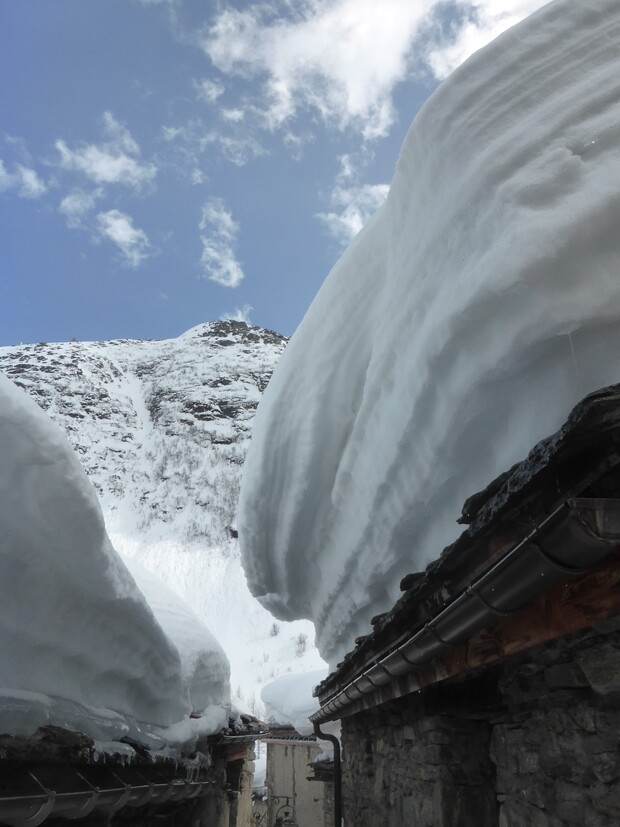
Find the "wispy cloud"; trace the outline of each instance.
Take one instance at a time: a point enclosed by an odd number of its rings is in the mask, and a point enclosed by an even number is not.
[[[208,178],[203,168],[205,158],[216,153],[236,166],[242,167],[254,158],[267,154],[264,147],[249,130],[238,128],[242,119],[234,116],[229,120],[232,130],[227,133],[217,128],[209,127],[200,117],[194,118],[181,125],[167,125],[162,127],[162,137],[167,147],[160,160],[160,165],[172,165],[183,175],[193,183],[203,183]]]
[[[251,305],[246,303],[230,312],[222,314],[220,318],[222,320],[228,320],[244,322],[247,324],[251,324],[250,315],[254,309]]]
[[[233,220],[232,215],[226,208],[223,201],[218,198],[212,198],[203,205],[201,219],[199,227],[202,246],[201,263],[204,277],[226,287],[237,287],[244,278],[244,273],[241,265],[237,259],[235,250],[239,228],[238,224]]]
[[[132,217],[114,208],[106,212],[99,213],[97,217],[99,238],[109,240],[117,246],[121,253],[125,264],[136,269],[145,259],[153,254],[153,249],[146,234],[143,230],[134,227]]]
[[[33,168],[25,166],[19,163],[14,165],[13,172],[9,172],[2,161],[0,159],[0,192],[7,191],[14,191],[18,197],[30,200],[38,199],[47,192],[48,187]]]
[[[320,213],[317,216],[334,238],[343,246],[347,244],[357,235],[364,225],[385,201],[389,188],[388,184],[367,184],[356,186],[345,186],[338,183],[331,194],[332,211]]]
[[[489,43],[503,32],[548,3],[550,0],[478,0],[471,2],[460,1],[456,4],[466,13],[459,26],[453,29],[451,38],[447,40],[442,37],[428,43],[426,49],[426,59],[435,77],[441,80],[446,77],[472,54]]]
[[[257,108],[264,112],[264,127],[273,130],[283,128],[303,112],[309,112],[331,127],[340,130],[355,129],[367,141],[386,136],[395,118],[393,96],[396,86],[424,66],[440,80],[473,52],[549,0],[394,0],[308,0],[295,4],[257,3],[245,9],[224,8],[199,35],[199,44],[218,70],[227,75],[238,77],[259,86],[260,93],[253,93]],[[432,26],[438,17],[453,21],[449,26]]]
[[[318,112],[322,119],[340,130],[354,125],[367,139],[385,135],[394,118],[391,94],[393,87],[406,76],[409,47],[418,28],[433,5],[432,0],[404,3],[400,0],[385,0],[380,4],[373,0],[316,0],[300,5],[287,20],[271,6],[259,5],[244,10],[228,9],[222,11],[200,41],[202,47],[219,71],[253,80],[265,78],[263,89],[268,125],[275,130],[305,109]]]
[[[100,185],[119,184],[138,190],[152,182],[156,174],[156,168],[153,164],[140,162],[140,148],[127,128],[115,119],[109,111],[103,114],[103,128],[104,140],[98,144],[89,144],[82,142],[71,149],[63,139],[56,140],[55,146],[59,154],[59,164],[62,169],[81,173],[95,183]]]
[[[94,210],[97,200],[102,196],[103,192],[100,187],[92,191],[87,191],[79,189],[73,190],[61,200],[59,207],[59,212],[65,216],[68,225],[71,229],[82,228],[84,225],[84,220],[87,215]]]
[[[198,99],[210,104],[214,104],[224,92],[224,86],[219,82],[208,79],[203,79],[199,80],[194,80],[193,84]]]

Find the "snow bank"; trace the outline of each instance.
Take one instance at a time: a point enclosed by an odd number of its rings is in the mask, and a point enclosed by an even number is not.
[[[305,673],[284,675],[265,685],[261,692],[261,698],[265,706],[267,722],[283,725],[291,725],[296,731],[302,735],[312,734],[313,728],[308,717],[319,709],[318,700],[313,697],[313,690],[327,675],[327,670],[323,669]]]
[[[136,560],[126,559],[125,563],[147,601],[161,627],[169,638],[176,646],[181,658],[181,669],[183,684],[183,696],[194,714],[202,714],[209,706],[229,704],[230,694],[230,669],[227,657],[219,643],[189,606],[153,574]],[[227,724],[227,713],[223,726]]]
[[[147,583],[149,593],[154,595],[158,622],[137,585],[109,542],[95,493],[64,435],[25,393],[0,376],[0,530],[3,538],[0,553],[0,731],[28,735],[44,722],[75,727],[104,740],[139,731],[142,725],[167,727],[180,721],[194,708],[202,709],[209,703],[229,703],[226,659],[210,636],[198,626],[179,632],[177,620],[186,617],[177,603],[162,608],[158,592]]]
[[[557,0],[505,34],[469,60],[440,87],[416,118],[406,139],[387,201],[336,264],[285,352],[258,411],[242,486],[239,534],[251,591],[280,618],[306,617],[315,621],[321,655],[334,663],[368,627],[371,616],[392,604],[402,574],[425,567],[459,533],[455,521],[465,499],[526,454],[535,442],[556,429],[583,394],[620,379],[616,355],[620,346],[620,9],[617,0]]]
[[[274,333],[236,321],[204,323],[174,339],[160,341],[126,340],[26,345],[0,349],[0,370],[28,392],[66,434],[98,494],[109,538],[122,559],[135,558],[183,599],[221,643],[229,657],[235,705],[261,717],[260,691],[265,682],[289,670],[306,672],[324,665],[313,644],[315,628],[306,620],[274,624],[274,618],[250,595],[241,563],[239,545],[229,529],[235,528],[240,477],[255,409],[287,340]],[[308,645],[298,646],[302,636]]]

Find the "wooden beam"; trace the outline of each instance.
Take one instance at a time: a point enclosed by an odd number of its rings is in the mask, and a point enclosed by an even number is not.
[[[588,572],[558,584],[533,599],[521,609],[507,617],[500,619],[493,627],[478,633],[466,643],[453,646],[439,657],[408,675],[395,679],[391,683],[364,697],[342,710],[342,717],[347,717],[360,711],[394,700],[451,678],[464,675],[476,669],[496,664],[507,658],[552,640],[590,628],[596,624],[620,614],[620,556],[615,554]]]

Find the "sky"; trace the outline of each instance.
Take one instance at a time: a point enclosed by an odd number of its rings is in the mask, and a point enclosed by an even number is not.
[[[260,3],[191,0],[1,0],[0,19],[0,345],[45,341],[171,338],[200,323],[221,318],[240,319],[291,335],[341,252],[385,198],[404,136],[415,114],[440,83],[473,52],[546,3],[536,0],[284,0]]]

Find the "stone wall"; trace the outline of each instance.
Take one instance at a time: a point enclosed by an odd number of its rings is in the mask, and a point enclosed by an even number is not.
[[[620,634],[609,627],[565,638],[464,680],[447,683],[342,720],[344,819],[357,827],[571,827],[607,827],[620,824]]]

